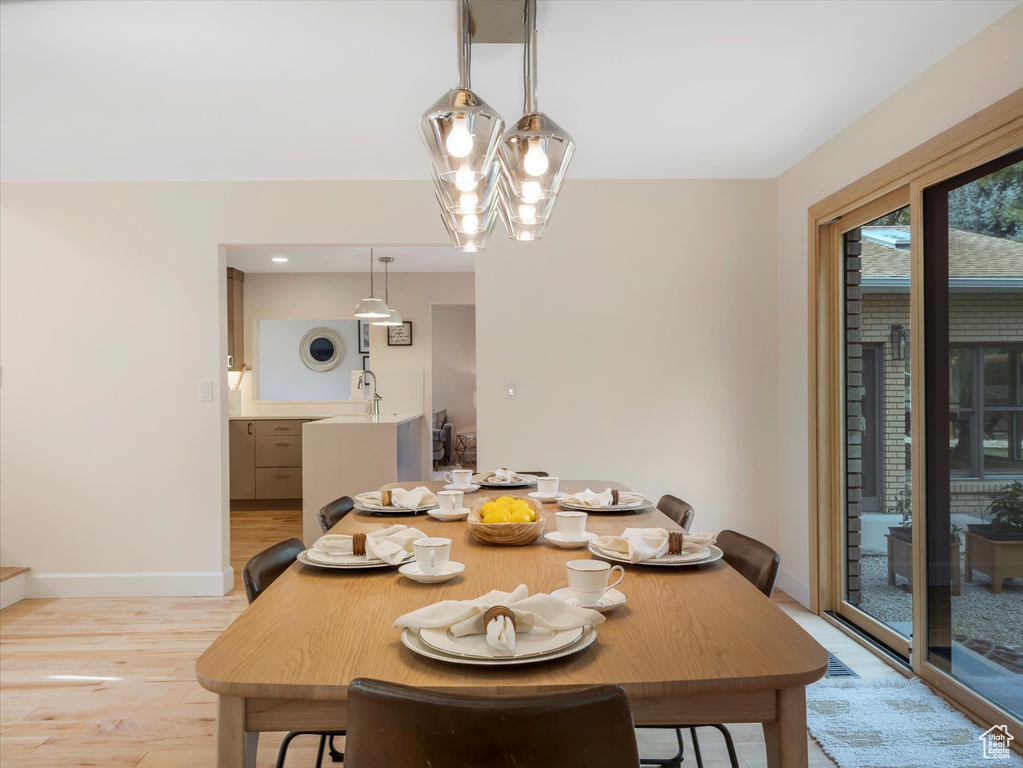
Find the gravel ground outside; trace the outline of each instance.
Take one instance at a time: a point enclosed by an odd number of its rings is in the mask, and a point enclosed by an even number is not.
[[[990,592],[990,578],[974,570],[974,582],[962,581],[961,596],[952,596],[952,617],[953,633],[990,640],[1023,649],[1023,579],[1004,580],[1002,594],[996,595]],[[912,595],[901,588],[906,581],[898,576],[896,586],[887,585],[887,557],[883,555],[866,555],[861,560],[862,601],[859,607],[868,614],[884,622],[912,622]]]

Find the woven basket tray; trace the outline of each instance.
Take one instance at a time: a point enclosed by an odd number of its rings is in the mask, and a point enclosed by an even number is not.
[[[474,500],[467,521],[467,526],[470,533],[478,542],[488,545],[505,546],[519,546],[531,544],[546,530],[546,522],[543,516],[541,503],[531,498],[524,499],[538,516],[537,521],[530,523],[507,523],[485,524],[481,521],[480,510],[484,503],[496,500],[496,497],[481,497]]]

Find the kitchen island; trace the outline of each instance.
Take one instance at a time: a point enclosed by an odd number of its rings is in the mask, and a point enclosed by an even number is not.
[[[305,423],[302,429],[303,474],[302,479],[303,521],[303,539],[308,547],[322,534],[316,514],[326,504],[338,498],[376,489],[388,483],[421,480],[423,463],[422,446],[423,413],[410,414],[352,415],[338,416]]]

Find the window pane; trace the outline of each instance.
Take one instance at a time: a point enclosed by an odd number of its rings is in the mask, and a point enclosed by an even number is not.
[[[1023,411],[998,411],[986,410],[984,416],[983,457],[985,473],[1023,475],[1023,415]]]
[[[975,476],[973,461],[973,435],[974,413],[967,411],[953,412],[950,416],[950,466],[952,474],[958,476]]]
[[[973,354],[971,349],[959,348],[954,348],[949,350],[950,384],[950,406],[954,409],[973,407],[973,372],[972,368]]]
[[[1010,350],[985,347],[983,355],[984,406],[999,406],[1012,405],[1015,394],[1013,384],[1013,371],[1011,365],[1013,355]]]

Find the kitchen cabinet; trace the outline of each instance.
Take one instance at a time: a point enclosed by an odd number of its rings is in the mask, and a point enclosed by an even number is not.
[[[227,268],[227,310],[228,370],[233,371],[241,371],[245,366],[244,355],[244,272],[233,268]]]
[[[261,420],[231,419],[229,430],[230,499],[235,500],[300,499],[302,495],[302,425],[309,420]]]

